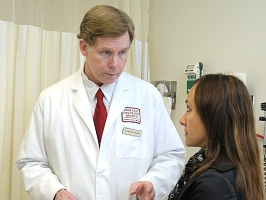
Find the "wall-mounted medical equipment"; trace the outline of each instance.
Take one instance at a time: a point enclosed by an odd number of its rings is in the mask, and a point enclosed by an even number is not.
[[[197,78],[201,77],[201,76],[203,73],[203,66],[202,62],[199,62],[195,64],[190,64],[186,65],[184,72],[187,76],[187,93],[188,93],[190,89],[191,89],[195,82]]]
[[[264,184],[265,188],[264,188],[266,192],[266,176],[265,176],[266,171],[265,167],[266,169],[266,102],[262,103],[261,104],[261,110],[265,111],[264,112],[264,117],[259,117],[259,121],[264,121],[264,138],[263,136],[264,140],[263,144],[264,154],[264,169],[263,167],[264,171]]]
[[[255,99],[254,95],[250,94],[250,98],[252,105],[253,107],[255,102],[255,101],[254,97]]]
[[[161,81],[153,81],[152,83],[159,91],[163,97],[170,97],[169,98],[171,110],[173,110],[175,109],[176,99],[176,89],[177,81],[169,81],[163,80]],[[165,101],[166,98],[164,98]]]
[[[264,121],[264,142],[263,146],[266,150],[266,102],[262,103],[261,104],[261,110],[265,111],[264,112],[264,117],[259,117],[259,121]]]

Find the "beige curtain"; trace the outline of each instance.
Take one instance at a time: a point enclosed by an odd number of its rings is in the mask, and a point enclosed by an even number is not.
[[[84,58],[79,54],[79,50],[76,35],[71,33],[63,33],[47,31],[32,26],[16,25],[10,22],[6,22],[0,21],[0,34],[1,38],[0,53],[1,57],[0,74],[1,83],[0,85],[1,101],[0,124],[1,122],[0,136],[1,166],[0,170],[1,174],[0,189],[1,199],[27,199],[23,186],[20,181],[19,173],[14,164],[22,139],[28,125],[32,109],[40,92],[45,88],[57,81],[76,71],[79,67],[82,59],[84,63]]]
[[[133,20],[135,25],[135,39],[132,45],[131,50],[131,55],[130,55],[126,66],[125,71],[138,77],[149,82],[150,82],[149,58],[148,44],[149,32],[149,0],[140,1],[142,0],[121,0],[117,2],[117,7],[123,10],[129,14]]]
[[[7,200],[25,200],[30,198],[26,193],[18,171],[14,164],[22,140],[27,128],[33,107],[41,91],[45,88],[78,70],[84,64],[84,58],[80,54],[75,32],[71,33],[58,30],[48,31],[44,26],[40,27],[29,25],[21,25],[21,23],[14,23],[14,17],[9,21],[4,17],[9,16],[8,11],[15,12],[17,9],[4,9],[2,5],[17,7],[31,3],[36,3],[36,1],[30,0],[14,1],[12,6],[9,0],[5,0],[6,4],[1,4],[0,9],[0,20],[6,19],[0,22],[0,199]],[[126,71],[145,80],[149,81],[148,46],[148,17],[149,1],[133,0],[110,0],[108,1],[95,1],[94,4],[107,4],[115,6],[124,10],[132,17],[136,27],[136,38],[133,43],[127,64],[125,70]],[[85,12],[94,5],[87,5],[87,1],[83,0],[77,0],[75,13],[82,13],[78,20],[79,24]],[[69,7],[73,7],[74,4],[67,0],[52,1],[50,0],[39,0],[39,6],[47,6],[53,1],[52,7],[70,4]],[[30,13],[19,13],[19,16],[25,20]],[[54,21],[58,19],[54,19],[49,21],[54,27]],[[61,12],[60,15],[64,14],[68,17],[68,13]],[[64,19],[63,15],[58,18]],[[67,19],[64,23],[69,23]],[[36,13],[30,15],[36,16]],[[5,12],[1,12],[3,8]],[[14,12],[13,16],[17,15]]]

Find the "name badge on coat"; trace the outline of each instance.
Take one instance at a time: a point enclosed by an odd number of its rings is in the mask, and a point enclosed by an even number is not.
[[[140,130],[133,129],[124,127],[122,132],[123,134],[137,137],[140,137],[142,133],[142,131]]]
[[[121,114],[122,118],[122,121],[128,123],[136,123],[140,124],[141,122],[141,118],[140,109],[138,108],[129,107],[125,107],[125,108]]]

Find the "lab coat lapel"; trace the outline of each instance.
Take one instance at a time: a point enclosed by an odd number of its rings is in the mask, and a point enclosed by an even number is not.
[[[128,95],[126,95],[130,90],[128,79],[126,83],[125,80],[125,74],[123,73],[117,81],[117,83],[113,94],[112,99],[105,126],[103,134],[103,138],[105,134],[110,129],[112,125],[117,119],[117,118],[121,118],[121,113],[128,104],[129,102]]]
[[[89,129],[91,134],[92,134],[96,143],[98,143],[98,142],[95,129],[93,120],[89,104],[88,96],[85,89],[82,79],[81,75],[81,71],[78,71],[76,74],[75,73],[71,82],[71,88],[74,94],[73,99],[73,106],[77,112],[83,120]]]

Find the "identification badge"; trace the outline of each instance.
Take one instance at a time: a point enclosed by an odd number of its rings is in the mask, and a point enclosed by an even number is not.
[[[142,131],[140,130],[133,129],[124,127],[122,132],[123,134],[132,136],[139,137],[142,135]]]
[[[122,116],[122,120],[123,122],[136,123],[140,124],[141,120],[140,109],[138,108],[129,107],[125,107],[125,108],[121,114]]]

